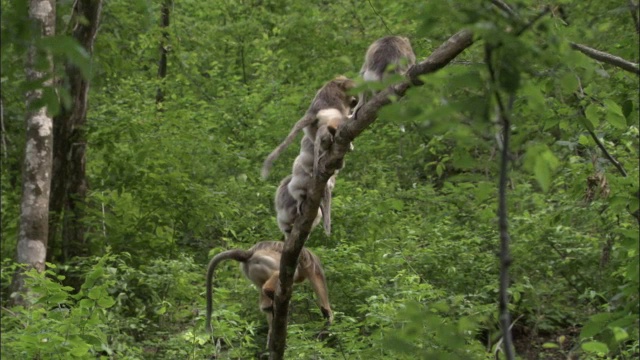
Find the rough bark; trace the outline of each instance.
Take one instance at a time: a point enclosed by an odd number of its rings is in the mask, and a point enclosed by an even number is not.
[[[316,215],[324,189],[328,180],[338,167],[349,148],[349,143],[370,125],[376,119],[377,111],[383,106],[391,102],[390,96],[397,98],[402,97],[410,86],[423,83],[417,78],[421,75],[432,73],[444,67],[473,43],[473,36],[470,31],[464,30],[454,35],[438,48],[425,60],[417,64],[408,71],[408,79],[404,82],[386,89],[375,96],[360,109],[356,118],[339,128],[335,138],[335,142],[327,156],[320,159],[319,165],[321,173],[313,179],[312,183],[308,189],[307,199],[304,203],[301,214],[296,220],[292,232],[286,240],[281,260],[280,275],[280,283],[276,293],[274,304],[274,319],[272,325],[269,347],[270,351],[270,359],[283,359],[286,343],[286,335],[288,307],[292,292],[293,276],[300,252],[309,234],[313,220]]]
[[[26,142],[22,173],[22,191],[20,221],[17,248],[17,261],[41,272],[45,270],[48,228],[48,216],[52,158],[52,119],[47,112],[47,107],[36,108],[35,103],[41,99],[43,94],[42,87],[26,92]],[[55,0],[30,0],[28,7],[29,19],[42,37],[55,35]],[[35,66],[39,53],[33,44],[28,47],[25,67],[27,80],[35,83],[43,81],[43,86],[51,86],[51,80],[45,80],[52,70],[52,59],[48,57],[49,65],[47,71],[38,71]],[[12,284],[17,295],[12,297],[15,303],[23,303],[26,290],[22,272],[18,271]]]
[[[89,80],[85,78],[77,67],[67,61],[65,68],[68,90],[72,100],[71,107],[67,109],[62,109],[59,115],[54,118],[54,151],[53,174],[50,210],[54,214],[50,222],[51,231],[49,239],[52,250],[58,234],[58,228],[62,228],[62,242],[59,247],[63,262],[71,257],[85,254],[85,229],[82,222],[84,215],[84,204],[88,186],[85,174],[86,150],[86,120]],[[72,34],[75,40],[91,55],[99,23],[102,5],[102,0],[78,0],[75,5],[74,14],[76,22]],[[79,19],[86,19],[86,22]]]

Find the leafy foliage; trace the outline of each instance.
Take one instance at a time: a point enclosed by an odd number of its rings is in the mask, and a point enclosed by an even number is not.
[[[463,26],[474,30],[477,42],[446,68],[424,77],[425,85],[411,88],[403,99],[383,108],[376,123],[358,138],[335,187],[332,237],[315,231],[307,243],[323,261],[337,320],[328,334],[318,335],[322,320],[308,285],[297,285],[292,302],[287,359],[493,358],[500,335],[497,314],[498,269],[497,184],[499,150],[495,114],[482,43],[499,44],[500,91],[513,95],[508,204],[513,259],[510,292],[517,354],[527,359],[560,356],[628,359],[638,355],[638,235],[639,143],[637,77],[573,51],[568,43],[577,42],[638,62],[637,34],[627,8],[617,1],[571,2],[523,1],[511,4],[522,19],[509,18],[488,1],[449,2],[377,1],[176,1],[171,8],[167,78],[159,80],[156,73],[162,30],[159,23],[161,1],[107,1],[89,70],[92,82],[88,120],[87,173],[91,191],[86,205],[86,244],[92,255],[28,277],[35,294],[30,308],[5,308],[2,312],[2,355],[15,358],[49,357],[174,359],[211,357],[245,359],[263,354],[267,331],[265,317],[256,310],[257,292],[233,265],[222,266],[215,276],[213,337],[203,327],[205,265],[212,253],[280,237],[271,203],[279,179],[289,172],[295,149],[281,156],[267,182],[259,178],[260,163],[300,116],[321,84],[338,73],[356,78],[367,44],[389,32],[408,35],[420,60]],[[6,145],[2,159],[2,205],[3,302],[7,302],[19,213],[20,169],[23,145],[23,92],[33,84],[25,84],[20,61],[31,32],[24,26],[25,2],[2,1],[2,98]],[[55,50],[56,58],[74,58],[83,69],[87,60],[67,38],[55,38],[41,48]],[[627,172],[624,178],[596,145],[590,130]],[[519,36],[514,34],[549,3],[554,8]],[[59,2],[58,21],[65,24],[72,2]],[[50,109],[66,105],[51,92]],[[165,102],[154,102],[158,86],[164,89]]]

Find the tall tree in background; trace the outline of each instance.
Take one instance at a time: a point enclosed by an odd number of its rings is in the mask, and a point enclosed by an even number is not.
[[[82,221],[84,212],[83,208],[88,186],[85,173],[86,151],[86,121],[89,81],[76,65],[68,61],[65,63],[66,87],[72,100],[70,108],[62,108],[60,114],[55,117],[53,126],[54,136],[53,175],[51,197],[51,210],[54,214],[50,221],[49,243],[52,250],[55,244],[61,249],[62,261],[74,256],[86,254],[84,241],[85,235],[85,229]],[[72,32],[73,38],[91,55],[98,28],[102,5],[102,0],[79,0],[74,5],[72,22],[74,26]],[[62,243],[58,245],[55,241],[61,226]],[[50,257],[54,255],[54,251],[50,251]]]
[[[156,99],[156,104],[160,104],[164,101],[163,80],[166,76],[167,68],[167,55],[168,39],[169,37],[167,29],[170,23],[170,12],[172,4],[172,0],[164,0],[161,11],[162,15],[161,20],[162,35],[162,39],[160,45],[160,59],[158,65],[158,77],[160,81],[160,84],[157,90]]]
[[[28,48],[25,68],[27,80],[34,83],[42,83],[43,86],[26,92],[26,142],[22,173],[23,175],[20,222],[17,246],[17,261],[35,268],[40,272],[44,271],[47,248],[49,199],[52,163],[53,119],[47,112],[47,108],[42,102],[44,87],[51,85],[52,59],[48,54],[42,59],[34,41]],[[31,0],[28,5],[29,18],[34,30],[33,39],[55,35],[55,0]],[[13,284],[14,289],[19,295],[25,292],[23,276],[18,271]],[[13,301],[20,304],[23,300],[22,296],[16,296]]]

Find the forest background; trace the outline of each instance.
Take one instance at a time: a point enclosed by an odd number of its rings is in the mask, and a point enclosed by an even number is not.
[[[638,64],[638,4],[621,0],[577,1],[520,1],[509,4],[530,26],[519,37],[512,34],[519,22],[492,1],[330,1],[238,0],[195,1],[105,0],[91,56],[70,37],[77,18],[71,11],[80,1],[56,2],[56,36],[37,40],[36,47],[53,52],[54,84],[33,83],[25,77],[25,53],[35,35],[27,29],[27,2],[2,0],[2,157],[2,358],[198,359],[208,357],[246,359],[263,354],[267,322],[257,308],[257,292],[232,263],[217,271],[214,310],[214,345],[204,329],[204,267],[213,253],[232,248],[247,248],[261,240],[281,240],[272,201],[278,181],[288,173],[298,146],[291,146],[265,182],[258,173],[263,160],[301,116],[318,88],[339,73],[356,79],[368,44],[382,36],[396,33],[410,37],[419,62],[460,29],[472,29],[477,41],[442,70],[423,77],[425,85],[411,88],[403,99],[382,109],[374,123],[356,139],[334,190],[331,237],[316,229],[306,243],[323,261],[336,320],[327,339],[316,339],[323,322],[308,284],[294,289],[286,358],[306,359],[402,359],[429,358],[492,359],[499,355],[498,290],[500,244],[497,217],[500,140],[490,75],[484,55],[484,43],[500,43],[501,90],[513,99],[508,190],[509,228],[511,237],[510,306],[516,351],[521,358],[635,358],[638,354],[638,188],[638,73],[595,60],[575,49],[580,43]],[[14,304],[10,291],[19,237],[22,162],[25,155],[25,91],[44,88],[43,103],[58,119],[73,102],[65,64],[73,64],[91,79],[86,122],[81,128],[86,139],[86,194],[60,217],[51,212],[46,272],[29,271],[26,281],[30,294],[26,304]]]

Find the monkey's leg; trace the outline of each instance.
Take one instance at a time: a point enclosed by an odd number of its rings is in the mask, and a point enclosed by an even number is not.
[[[332,127],[327,126],[323,126],[318,129],[314,145],[314,153],[313,176],[314,178],[318,175],[321,170],[319,167],[319,160],[325,156],[332,145],[334,141],[334,136],[336,129]]]
[[[321,212],[322,210],[323,223],[323,227],[327,236],[331,235],[331,209],[332,191],[332,187],[328,183],[325,188],[323,196],[321,200],[320,207]]]
[[[307,277],[310,282],[315,293],[317,297],[318,303],[324,318],[327,319],[327,325],[332,324],[333,320],[333,314],[330,305],[328,297],[328,290],[325,276],[319,264],[313,267],[315,268],[311,272]]]
[[[267,297],[270,301],[271,305],[274,298],[275,293],[277,285],[279,278],[279,271],[274,271],[267,281],[263,284],[262,289],[262,294]]]

